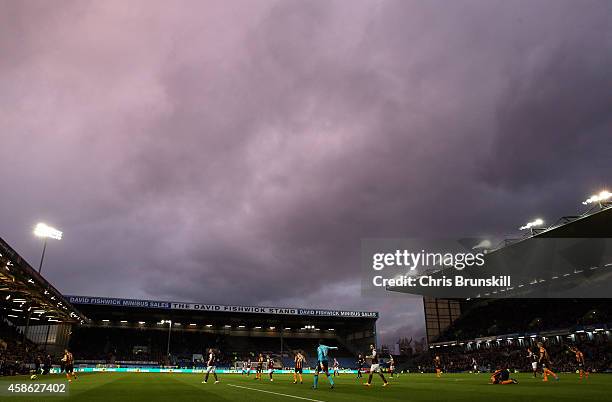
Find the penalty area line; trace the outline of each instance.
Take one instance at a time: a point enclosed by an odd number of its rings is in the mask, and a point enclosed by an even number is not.
[[[270,391],[254,388],[243,386],[231,384],[227,384],[227,386],[229,386],[239,388],[266,393],[282,396],[287,397],[303,400],[315,402],[325,402],[319,400],[303,397],[287,394]]]

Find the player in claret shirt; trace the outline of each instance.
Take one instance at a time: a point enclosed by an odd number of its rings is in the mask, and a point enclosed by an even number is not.
[[[333,369],[333,376],[339,376],[339,363],[336,358],[334,358]]]
[[[395,363],[394,359],[392,355],[391,356],[390,354],[388,364],[389,362],[389,372],[390,378],[394,378],[395,370]]]
[[[534,379],[535,378],[537,378],[538,364],[538,359],[539,361],[538,355],[531,350],[531,348],[527,348],[528,353],[527,357],[531,365],[532,370]]]
[[[205,377],[202,383],[207,383],[209,376],[209,375],[212,371],[212,373],[215,379],[215,384],[219,383],[220,381],[218,379],[216,372],[216,367],[217,357],[212,347],[209,351],[207,362],[207,366],[206,373]]]
[[[434,361],[434,365],[437,379],[438,378],[440,378],[442,374],[442,364],[441,360],[439,356],[435,356]]]
[[[273,382],[274,362],[273,358],[272,358],[268,355],[267,354],[266,359],[269,377],[270,381]]]
[[[363,385],[370,387],[372,382],[373,374],[378,373],[381,378],[383,382],[383,387],[387,387],[388,383],[380,369],[380,361],[378,353],[374,345],[370,345],[371,353],[369,356],[366,356],[367,359],[371,359],[371,364],[369,376],[367,382]]]

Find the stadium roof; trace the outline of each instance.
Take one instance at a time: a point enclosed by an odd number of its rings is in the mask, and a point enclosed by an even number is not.
[[[8,319],[16,325],[25,325],[30,317],[29,325],[36,325],[63,322],[84,322],[88,319],[81,313],[52,285],[39,274],[14,250],[0,237],[0,306]]]
[[[600,209],[593,208],[585,214],[578,216],[565,216],[558,219],[556,223],[547,228],[535,230],[532,235],[524,238],[507,240],[499,247],[488,252],[485,257],[488,267],[495,266],[501,271],[495,273],[506,275],[510,272],[524,279],[530,276],[536,280],[528,286],[522,285],[497,291],[479,292],[465,297],[557,297],[608,297],[609,293],[607,288],[612,275],[612,261],[608,261],[609,241],[612,237],[612,206],[606,206]],[[568,264],[562,265],[564,270],[558,275],[552,270],[540,269],[547,266],[546,261],[530,261],[527,257],[534,248],[543,246],[545,239],[584,239],[594,245],[590,254],[571,250],[565,256]],[[431,273],[435,278],[456,273],[452,266]],[[391,291],[410,293],[415,293],[404,287],[387,287]],[[421,289],[421,294],[437,297],[435,289]],[[462,274],[467,275],[477,271],[474,267],[463,270]],[[600,254],[605,257],[603,261],[599,261]]]

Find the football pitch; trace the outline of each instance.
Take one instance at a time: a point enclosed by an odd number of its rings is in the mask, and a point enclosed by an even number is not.
[[[374,378],[372,387],[366,387],[352,375],[342,375],[335,378],[336,386],[332,391],[325,377],[321,377],[318,390],[312,390],[312,375],[304,375],[304,384],[293,384],[291,375],[277,375],[272,383],[267,380],[255,381],[252,376],[230,375],[220,376],[221,383],[215,385],[212,376],[207,384],[202,384],[203,375],[187,374],[115,373],[96,373],[81,375],[69,385],[69,396],[41,396],[21,395],[7,396],[6,389],[10,383],[24,383],[31,384],[53,382],[66,382],[59,376],[52,376],[35,382],[26,377],[1,377],[0,384],[4,389],[1,395],[2,401],[65,401],[161,401],[179,402],[184,401],[309,401],[313,402],[398,401],[479,401],[493,402],[512,401],[610,401],[612,393],[612,375],[600,374],[591,375],[587,381],[580,382],[576,374],[560,374],[561,380],[545,383],[526,374],[513,375],[520,383],[516,385],[488,385],[488,374],[446,374],[440,379],[431,374],[406,374],[390,381],[390,385],[383,388],[380,378]]]

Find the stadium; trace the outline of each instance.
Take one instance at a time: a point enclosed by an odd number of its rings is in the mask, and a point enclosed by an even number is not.
[[[194,388],[206,370],[206,357],[209,350],[216,350],[219,376],[232,387],[229,394],[247,392],[251,399],[295,398],[319,401],[319,394],[295,393],[291,382],[295,356],[299,352],[305,356],[304,374],[308,380],[317,359],[315,351],[320,343],[337,348],[332,355],[338,363],[336,383],[349,389],[324,396],[326,400],[343,400],[362,386],[355,380],[358,370],[367,375],[367,366],[358,367],[358,355],[367,356],[369,345],[377,345],[377,312],[314,309],[276,306],[251,306],[129,299],[61,294],[6,243],[0,238],[2,327],[2,374],[6,376],[26,376],[34,372],[43,381],[59,381],[65,364],[59,359],[67,348],[75,355],[75,370],[81,377],[71,386],[76,389],[91,381],[90,386],[103,386],[109,381],[133,383],[144,401],[151,381],[172,388],[191,381]],[[542,342],[555,357],[555,367],[570,383],[575,382],[575,359],[568,347],[578,347],[585,353],[590,382],[602,384],[589,387],[591,400],[605,400],[596,390],[609,388],[612,368],[612,303],[607,299],[579,298],[530,298],[487,298],[447,299],[424,296],[423,301],[428,347],[422,351],[407,349],[395,355],[395,376],[389,382],[396,391],[389,390],[389,399],[402,390],[426,392],[438,380],[447,381],[444,392],[463,394],[472,386],[487,384],[486,377],[500,367],[508,367],[522,382],[532,380],[528,387],[535,387],[526,353]],[[492,252],[505,253],[515,244],[533,241],[539,237],[592,239],[608,236],[611,225],[612,208],[606,204],[581,216],[560,218],[559,223],[519,241],[507,242]],[[267,357],[278,382],[253,386],[251,377],[259,354]],[[561,275],[563,290],[579,286],[584,278]],[[606,264],[601,264],[599,276],[587,278],[595,286],[607,279]],[[574,387],[568,387],[557,398],[573,398]],[[188,398],[192,389],[174,391],[182,398]],[[454,391],[456,384],[464,381],[473,385]],[[510,400],[515,397],[510,393],[496,396]],[[383,371],[390,372],[388,360],[384,359]],[[440,368],[434,361],[435,355],[441,358]],[[360,399],[379,398],[359,394]],[[390,358],[394,351],[382,350]],[[444,377],[434,374],[439,367]],[[214,392],[208,398],[222,397]]]
[[[0,401],[187,402],[199,401],[422,402],[612,401],[612,90],[612,3],[608,0],[538,0],[522,1],[450,0],[0,0]]]

